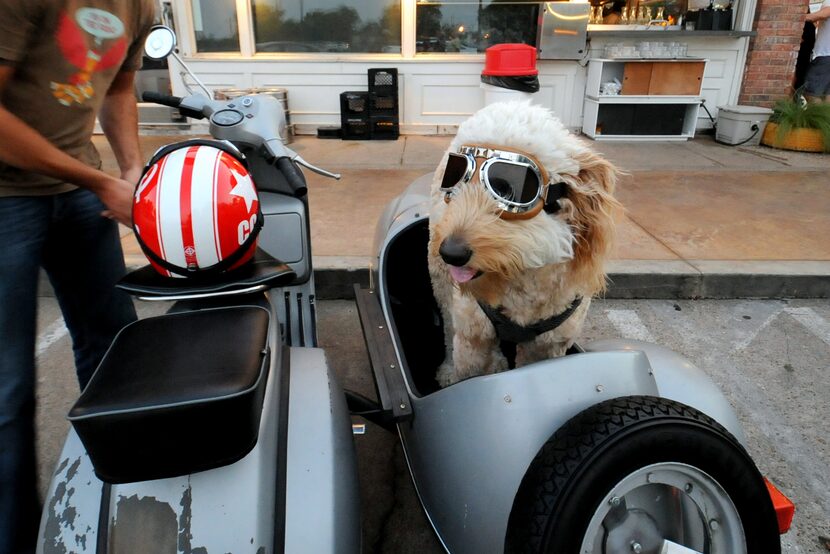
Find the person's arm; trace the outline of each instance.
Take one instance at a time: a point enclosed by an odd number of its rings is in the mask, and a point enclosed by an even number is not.
[[[138,139],[138,122],[137,103],[134,94],[134,80],[135,72],[122,70],[117,75],[107,92],[98,115],[98,119],[105,135],[112,148],[121,172],[121,178],[136,184],[140,178],[143,167],[143,162]]]
[[[817,11],[806,16],[806,21],[814,23],[822,22],[830,18],[830,6],[824,6]]]
[[[0,160],[17,168],[57,178],[88,189],[95,193],[109,209],[107,215],[129,226],[131,219],[133,185],[122,179],[115,178],[85,164],[60,150],[34,129],[9,111],[0,102]],[[14,65],[0,64],[0,95],[15,70]]]

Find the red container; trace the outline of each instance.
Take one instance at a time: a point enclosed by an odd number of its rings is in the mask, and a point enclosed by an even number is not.
[[[536,67],[537,49],[529,45],[520,43],[497,44],[486,49],[485,54],[485,68],[481,75],[488,76],[533,76],[538,74]]]

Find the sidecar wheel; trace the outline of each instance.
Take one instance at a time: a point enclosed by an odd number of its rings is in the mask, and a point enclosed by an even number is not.
[[[720,424],[691,407],[661,398],[636,396],[610,400],[589,408],[568,421],[545,444],[529,466],[516,495],[508,523],[505,551],[511,553],[584,554],[659,554],[664,552],[682,554],[780,554],[780,541],[775,513],[764,480],[745,449]]]

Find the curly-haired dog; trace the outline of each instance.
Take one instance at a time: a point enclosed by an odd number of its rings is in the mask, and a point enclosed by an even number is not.
[[[615,212],[620,206],[613,196],[617,175],[615,168],[570,134],[550,111],[526,102],[506,102],[485,107],[462,124],[437,170],[432,187],[428,260],[433,289],[444,319],[447,355],[435,378],[442,387],[470,377],[496,372],[564,354],[578,336],[592,296],[604,290],[606,283],[604,264],[612,244]]]

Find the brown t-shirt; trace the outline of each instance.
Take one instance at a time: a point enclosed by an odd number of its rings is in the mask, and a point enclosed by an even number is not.
[[[91,141],[95,119],[105,94],[120,70],[136,70],[140,67],[144,38],[153,21],[154,11],[152,0],[3,0],[0,6],[0,60],[15,67],[15,72],[3,89],[1,101],[4,107],[39,132],[61,150],[93,167],[100,167],[100,157]],[[0,162],[0,196],[25,196],[54,194],[71,190],[74,186],[51,177],[24,171]]]

